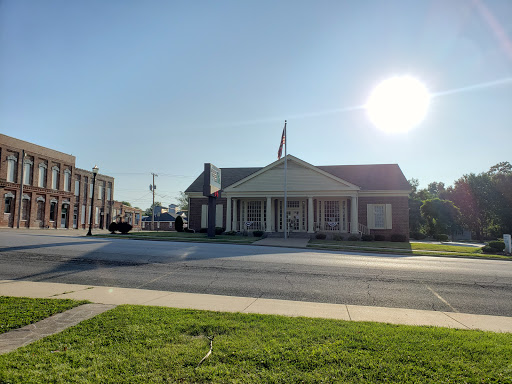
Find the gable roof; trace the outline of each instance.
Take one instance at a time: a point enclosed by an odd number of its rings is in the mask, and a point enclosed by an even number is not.
[[[362,191],[381,190],[410,190],[411,188],[407,180],[403,174],[398,164],[370,164],[366,165],[345,165],[315,166],[320,170],[328,173],[338,178],[360,187]],[[266,167],[255,167],[251,168],[221,168],[222,176],[222,190],[265,168]],[[199,176],[184,192],[203,192],[203,177],[204,171]]]

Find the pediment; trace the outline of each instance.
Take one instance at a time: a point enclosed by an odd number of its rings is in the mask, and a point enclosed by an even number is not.
[[[317,168],[316,167],[290,155],[287,156],[287,190],[291,192],[297,191],[356,191],[360,189],[359,187]],[[255,173],[231,185],[223,190],[227,193],[232,192],[282,192],[284,188],[284,158],[275,162]]]

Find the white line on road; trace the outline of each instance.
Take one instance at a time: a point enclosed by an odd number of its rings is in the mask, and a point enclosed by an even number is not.
[[[458,313],[459,311],[457,310],[449,303],[435,291],[429,286],[427,285],[425,285],[427,288],[429,290],[441,301],[453,310],[453,311]]]

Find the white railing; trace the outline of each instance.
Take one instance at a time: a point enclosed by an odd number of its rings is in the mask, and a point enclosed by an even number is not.
[[[370,234],[370,231],[367,226],[364,225],[360,223],[358,225],[358,229],[361,234],[364,235]]]
[[[340,232],[340,223],[338,222],[329,222],[319,223],[315,222],[314,225],[315,231],[326,232]]]

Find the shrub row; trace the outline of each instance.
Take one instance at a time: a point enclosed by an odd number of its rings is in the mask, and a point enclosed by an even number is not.
[[[360,237],[357,235],[349,235],[346,241],[386,241],[386,236],[379,234],[373,235],[365,234]],[[406,236],[402,234],[392,234],[390,238],[391,242],[406,242]],[[343,235],[339,234],[333,234],[333,241],[342,241],[345,239]],[[321,240],[325,240],[328,236],[324,233],[317,233],[314,238]]]
[[[126,234],[134,227],[128,223],[124,222],[119,223],[115,222],[113,222],[109,225],[108,230],[113,234],[117,231],[118,231],[122,234]]]

